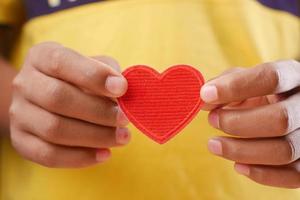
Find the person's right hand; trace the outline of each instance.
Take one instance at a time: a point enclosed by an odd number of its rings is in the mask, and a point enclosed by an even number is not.
[[[128,129],[124,128],[129,122],[118,106],[114,98],[123,95],[127,89],[127,81],[118,71],[118,63],[112,59],[107,57],[92,58],[83,56],[70,49],[64,47],[56,43],[47,42],[35,46],[30,49],[22,69],[13,82],[13,100],[10,108],[11,130],[11,140],[14,147],[22,156],[32,161],[48,167],[83,167],[102,162],[111,157],[109,148],[127,144],[131,138]]]

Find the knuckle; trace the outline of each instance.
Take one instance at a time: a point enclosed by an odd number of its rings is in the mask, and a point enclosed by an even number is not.
[[[8,114],[11,127],[14,126],[21,127],[19,128],[26,126],[24,119],[21,117],[23,112],[24,112],[24,108],[26,105],[22,102],[13,102],[10,106],[8,110]]]
[[[85,75],[87,76],[83,77],[85,79],[82,81],[98,80],[99,84],[103,84],[104,82],[104,78],[103,81],[101,77],[104,77],[104,71],[106,70],[104,70],[102,65],[98,65],[100,66],[96,66],[88,68]]]
[[[12,146],[16,151],[17,152],[23,157],[27,159],[32,160],[31,156],[28,152],[28,151],[24,150],[27,148],[24,148],[24,144],[22,138],[23,137],[19,137],[21,136],[19,135],[24,133],[19,133],[18,130],[17,130],[13,128],[12,130],[11,128],[10,141]]]
[[[283,164],[287,164],[292,162],[296,160],[296,147],[294,142],[293,139],[287,136],[288,137],[284,137],[283,143],[284,141],[284,151],[285,157],[283,162],[285,163]]]
[[[61,45],[55,42],[44,42],[37,44],[33,46],[27,51],[26,60],[31,60],[33,59],[42,52],[44,53],[46,49],[48,50],[50,49],[59,48],[63,47]]]
[[[94,110],[96,114],[97,118],[102,119],[101,121],[109,123],[108,125],[115,125],[117,120],[118,109],[117,107],[112,105],[111,103],[103,101],[103,102],[96,105],[94,109]]]
[[[268,86],[272,86],[272,88],[270,88],[270,92],[272,92],[276,89],[279,80],[278,75],[276,71],[272,65],[272,64],[261,65],[261,70],[258,71],[257,76],[257,80],[261,80],[260,85],[261,83],[261,87],[268,88],[270,87]]]
[[[53,74],[56,75],[60,74],[62,65],[61,64],[62,62],[66,56],[66,52],[62,46],[56,46],[56,45],[48,49],[48,56],[50,63],[49,67],[50,66],[48,70]]]
[[[46,147],[41,148],[41,150],[36,152],[36,156],[37,162],[44,166],[51,168],[57,167],[58,163],[57,162],[56,156],[57,158],[57,152],[54,147],[53,147],[49,145],[44,146]]]
[[[299,71],[300,63],[295,60],[283,60],[279,61],[270,63],[266,63],[262,66],[268,71],[270,75],[269,76],[265,76],[264,80],[269,82],[269,85],[273,85],[272,91],[269,92],[285,92],[292,89],[295,87],[292,82],[295,77],[293,79],[293,76],[297,76],[298,73],[299,75]],[[286,70],[282,71],[283,67]],[[288,76],[289,78],[285,77]],[[292,75],[291,77],[289,76]]]
[[[12,147],[14,147],[14,149],[16,149],[19,153],[19,145],[20,147],[19,142],[18,135],[17,135],[15,130],[13,129],[11,129],[10,139]]]
[[[67,95],[67,91],[66,90],[59,81],[54,81],[48,86],[48,90],[47,94],[49,95],[49,98],[47,98],[46,106],[53,109],[61,109],[64,104],[66,100],[67,99],[68,99]]]
[[[111,69],[105,64],[94,61],[94,64],[92,61],[90,67],[86,68],[85,73],[84,72],[83,76],[79,77],[80,81],[81,81],[86,85],[90,85],[92,81],[93,83],[93,84],[101,86],[99,87],[104,87],[106,79],[106,77],[109,73]]]
[[[51,48],[55,48],[62,47],[59,43],[47,41],[48,42],[43,42],[35,45],[30,48],[27,53],[27,57],[31,57],[35,55],[36,53],[40,52],[41,48],[42,49],[48,48],[47,49]]]
[[[248,81],[242,80],[238,77],[234,77],[236,78],[230,78],[232,79],[225,80],[224,85],[225,88],[224,88],[227,93],[230,97],[230,99],[234,99],[236,95],[237,96],[242,96],[242,92],[241,88],[243,88],[243,84],[247,84],[245,83]]]
[[[13,80],[12,85],[12,89],[15,91],[21,91],[24,85],[24,81],[23,80],[20,76],[21,75],[17,75]]]
[[[33,46],[30,48],[29,49],[27,53],[27,58],[30,59],[34,57],[34,55],[35,55],[41,51],[41,49],[47,48],[47,46],[52,45],[55,43],[53,42],[44,42],[37,44]]]
[[[251,170],[250,174],[250,178],[257,182],[262,183],[264,183],[266,179],[265,169],[264,171],[264,169],[260,167],[255,167],[255,166],[250,169]]]
[[[283,141],[285,146],[287,157],[289,162],[295,161],[295,160],[299,159],[300,155],[300,147],[299,143],[300,139],[300,130],[297,130],[283,137]]]
[[[278,128],[279,134],[286,135],[288,130],[289,122],[289,118],[287,110],[285,106],[281,104],[278,104],[278,108],[279,112],[276,112],[273,114],[277,115],[275,114],[279,115],[277,116],[279,124],[278,122]]]
[[[17,107],[14,102],[9,108],[9,115],[10,119],[15,119],[13,118],[17,117]]]
[[[236,132],[236,130],[238,126],[236,126],[236,123],[239,122],[241,117],[240,114],[236,113],[233,111],[220,110],[218,113],[219,119],[219,124],[218,124],[220,129],[228,133],[232,132]]]
[[[237,161],[242,161],[246,159],[243,153],[243,151],[241,151],[241,147],[234,146],[232,147],[228,147],[227,151],[224,151],[224,156],[225,156],[229,159]]]
[[[61,130],[62,126],[62,122],[60,118],[56,116],[51,117],[53,118],[48,119],[48,121],[45,125],[45,129],[43,134],[45,138],[51,141],[57,141],[59,138],[60,134],[59,134]]]
[[[33,58],[33,57],[38,50],[39,46],[40,45],[36,45],[32,47],[28,50],[27,54],[26,59],[29,60],[32,58]]]

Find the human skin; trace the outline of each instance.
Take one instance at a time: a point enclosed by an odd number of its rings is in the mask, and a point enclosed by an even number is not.
[[[210,111],[208,119],[209,123],[214,127],[234,137],[215,137],[208,141],[208,149],[213,153],[224,158],[235,162],[235,170],[240,173],[259,183],[272,186],[291,188],[300,188],[300,161],[297,161],[300,157],[300,92],[299,88],[300,84],[300,63],[294,60],[287,60],[261,64],[253,68],[247,69],[237,68],[225,73],[206,83],[201,90],[201,97],[206,102],[205,109]]]
[[[128,121],[117,105],[114,98],[123,95],[127,88],[127,83],[118,70],[117,62],[110,58],[104,57],[91,58],[82,55],[57,43],[47,43],[37,45],[31,48],[21,70],[13,81],[13,96],[10,108],[10,133],[11,141],[16,150],[25,158],[48,167],[63,168],[69,168],[84,167],[103,162],[110,157],[109,148],[127,144],[130,139],[130,132],[125,128],[116,128],[126,126]],[[289,123],[290,116],[294,117],[295,121],[300,120],[293,110],[297,111],[299,106],[298,79],[299,63],[295,61],[283,61],[263,64],[250,69],[235,69],[226,72],[202,86],[201,97],[206,103],[204,109],[210,110],[209,122],[212,126],[236,137],[217,137],[210,140],[208,146],[209,150],[215,154],[236,162],[235,169],[253,180],[262,184],[281,187],[296,188],[300,186],[299,171],[300,164],[297,160],[300,156],[300,139],[297,133],[298,123]],[[5,84],[10,85],[10,77]],[[291,70],[282,70],[286,67]]]
[[[124,94],[127,89],[127,80],[121,75],[117,62],[107,57],[101,57],[93,58],[84,56],[59,44],[51,42],[46,42],[35,46],[30,49],[21,70],[13,81],[13,99],[9,110],[10,116],[10,135],[12,144],[23,157],[32,161],[48,167],[63,168],[71,168],[84,167],[106,161],[110,156],[110,148],[125,145],[130,141],[130,133],[126,127],[128,120],[117,104],[115,98]]]

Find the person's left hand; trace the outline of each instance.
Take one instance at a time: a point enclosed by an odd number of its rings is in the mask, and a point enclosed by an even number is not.
[[[261,64],[253,68],[247,69],[237,68],[227,72],[212,80],[207,82],[201,89],[201,98],[207,103],[204,107],[205,110],[210,110],[208,122],[214,127],[235,137],[217,137],[208,141],[208,148],[212,153],[235,162],[235,170],[240,173],[259,183],[272,186],[291,188],[300,188],[300,84],[300,63],[293,60],[286,60],[277,62]]]

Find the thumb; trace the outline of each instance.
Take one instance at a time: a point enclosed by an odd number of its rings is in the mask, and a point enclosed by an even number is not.
[[[101,56],[92,56],[91,58],[95,59],[96,60],[106,64],[110,66],[114,69],[119,72],[121,72],[121,68],[118,62],[119,61],[117,61],[111,57],[103,55],[99,55]],[[116,102],[118,101],[114,98],[111,98],[111,100],[112,100]]]
[[[117,61],[111,57],[103,55],[99,56],[94,56],[90,57],[96,60],[104,63],[110,66],[114,69],[119,72],[121,71],[120,65],[119,65],[118,61]]]

